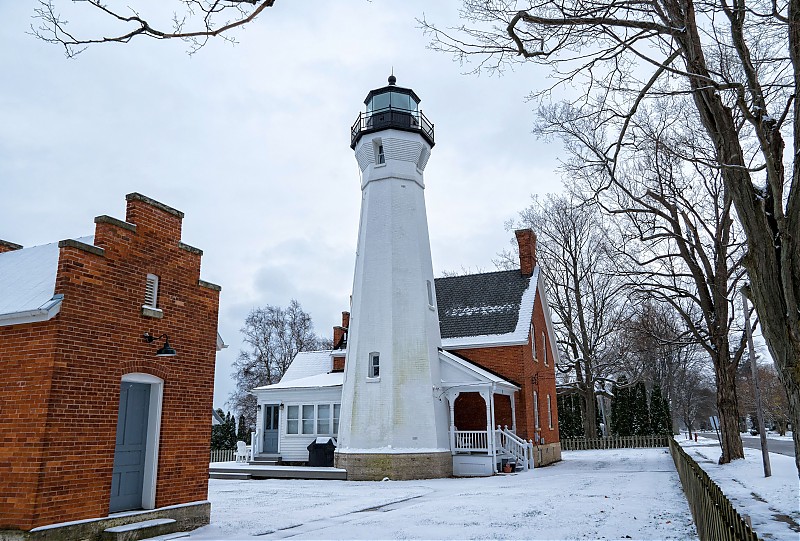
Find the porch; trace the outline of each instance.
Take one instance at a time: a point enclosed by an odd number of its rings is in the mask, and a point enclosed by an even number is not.
[[[519,469],[525,471],[534,467],[534,444],[517,436],[515,394],[520,387],[455,355],[442,351],[440,355],[442,366],[443,394],[449,404],[449,433],[454,475],[459,476],[489,476],[501,471],[506,464],[510,464],[512,470]]]

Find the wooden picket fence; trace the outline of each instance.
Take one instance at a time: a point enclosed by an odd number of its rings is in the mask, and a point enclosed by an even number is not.
[[[236,449],[225,449],[221,450],[211,450],[210,461],[211,463],[218,462],[224,462],[235,461]]]
[[[568,438],[560,440],[562,450],[590,450],[609,449],[632,448],[646,448],[667,447],[670,437],[665,435],[650,435],[646,436],[618,436],[598,438]]]
[[[692,513],[695,524],[701,541],[717,540],[722,541],[758,541],[758,536],[736,510],[718,486],[711,480],[707,474],[680,446],[674,439],[669,438],[669,449],[677,470]]]

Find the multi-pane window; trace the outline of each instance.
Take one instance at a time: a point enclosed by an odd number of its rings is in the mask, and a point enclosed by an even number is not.
[[[331,434],[331,404],[321,404],[317,406],[317,425],[316,434]]]
[[[531,324],[530,329],[530,335],[532,350],[532,354],[534,361],[538,361],[537,352],[536,342],[535,337],[535,332],[533,324]]]
[[[145,295],[144,306],[151,308],[156,308],[157,306],[158,290],[159,280],[158,276],[151,274],[147,274],[146,280]]]
[[[338,434],[338,430],[341,404],[306,404],[304,405],[290,405],[286,407],[287,423],[286,434],[334,435]]]
[[[287,406],[287,434],[298,434],[299,424],[299,406],[295,405]]]
[[[538,395],[537,391],[534,391],[533,396],[534,417],[535,423],[535,429],[539,429],[540,425],[539,418],[538,399]]]
[[[375,159],[375,164],[380,165],[385,164],[385,159],[384,148],[381,139],[373,140]]]
[[[369,354],[369,362],[368,377],[372,378],[376,378],[380,376],[379,361],[379,352],[373,352]]]
[[[341,404],[333,404],[333,433],[338,434],[340,414]]]
[[[315,414],[315,405],[302,405],[302,434],[314,434]]]
[[[549,393],[547,396],[547,403],[548,419],[549,429],[553,429],[552,411],[551,406],[551,397]]]

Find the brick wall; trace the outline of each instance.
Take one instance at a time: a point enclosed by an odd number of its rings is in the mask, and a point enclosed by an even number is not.
[[[517,434],[526,439],[534,439],[534,435],[544,437],[546,443],[559,441],[557,412],[554,362],[549,353],[547,366],[542,359],[534,359],[531,338],[537,339],[537,357],[542,357],[542,340],[541,331],[545,332],[545,341],[548,352],[552,351],[550,340],[546,332],[545,317],[539,292],[537,292],[532,320],[534,332],[527,345],[461,349],[453,352],[474,362],[519,385],[522,389],[515,394],[515,404],[517,427]],[[479,430],[486,426],[485,404],[478,394],[471,393],[474,397],[465,398],[461,403],[463,394],[457,399],[455,412],[456,426],[464,430]],[[509,402],[507,414],[499,405],[499,397],[495,397],[496,417],[497,424],[512,426]],[[538,404],[540,424],[538,433],[535,428],[535,419],[533,409],[534,402],[533,395],[535,390],[538,394]],[[547,395],[551,395],[553,430],[549,428],[547,413]],[[463,404],[464,410],[459,411]],[[468,426],[477,428],[464,428]]]
[[[106,217],[96,218],[95,250],[73,243],[61,243],[55,292],[65,295],[59,315],[45,323],[0,327],[0,357],[5,375],[0,383],[0,405],[4,418],[0,432],[0,528],[28,529],[51,523],[106,516],[108,512],[121,378],[125,373],[140,372],[163,378],[164,387],[156,494],[157,508],[207,498],[207,486],[219,288],[199,280],[201,252],[180,242],[182,213],[135,193],[127,197],[126,222]],[[161,319],[141,314],[147,273],[159,276],[158,306],[163,312]],[[163,342],[146,343],[141,336],[146,332],[156,336],[166,332],[178,354],[175,358],[157,358],[154,353]]]

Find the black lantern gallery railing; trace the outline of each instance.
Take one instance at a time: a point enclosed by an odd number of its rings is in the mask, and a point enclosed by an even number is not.
[[[389,128],[418,133],[433,147],[434,143],[434,126],[421,111],[415,111],[390,107],[360,113],[351,128],[351,148],[354,148],[362,135]]]

